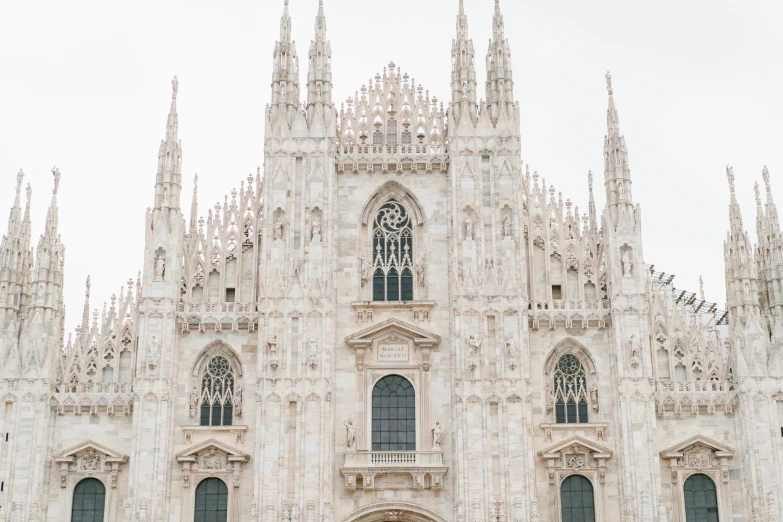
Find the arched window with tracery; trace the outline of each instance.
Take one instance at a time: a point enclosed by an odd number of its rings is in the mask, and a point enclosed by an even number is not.
[[[711,478],[703,474],[694,474],[685,481],[684,488],[684,500],[686,515],[686,522],[719,522],[717,493],[715,484]]]
[[[389,119],[387,123],[387,144],[397,144],[397,122],[393,119]]]
[[[571,475],[564,480],[561,485],[561,513],[563,522],[595,522],[594,490],[591,482],[583,476],[579,475]]]
[[[226,485],[221,479],[215,478],[207,478],[197,486],[195,497],[194,522],[227,522],[228,500],[228,490]]]
[[[379,380],[374,387],[372,395],[372,451],[416,451],[416,443],[415,391],[413,385],[406,379],[398,375],[388,375]]]
[[[104,513],[106,492],[105,487],[101,481],[93,478],[88,478],[79,482],[74,489],[71,520],[74,522],[104,522]]]
[[[565,354],[558,361],[554,374],[554,399],[556,419],[556,423],[588,423],[588,395],[585,369],[579,359],[574,354]]]
[[[383,135],[381,131],[376,131],[373,135],[373,144],[376,145],[383,144]]]
[[[233,418],[234,389],[235,381],[234,372],[229,362],[225,357],[218,355],[209,360],[203,372],[201,384],[201,401],[200,426],[232,426]]]
[[[376,216],[373,232],[373,301],[413,301],[413,231],[411,219],[406,209],[396,201],[392,200],[383,205]]]

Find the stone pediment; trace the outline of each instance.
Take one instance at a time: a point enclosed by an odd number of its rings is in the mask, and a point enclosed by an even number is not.
[[[698,446],[708,449],[714,453],[719,457],[733,457],[735,450],[732,448],[707,437],[701,435],[697,435],[662,451],[661,455],[665,458],[669,459],[674,458],[681,458],[688,450]]]
[[[397,319],[390,319],[379,324],[374,325],[361,331],[346,337],[346,344],[353,348],[365,348],[370,347],[375,339],[392,333],[396,333],[404,337],[411,338],[416,346],[430,348],[437,348],[442,338],[432,333]]]
[[[212,438],[195,445],[181,452],[177,453],[176,457],[179,462],[183,462],[187,461],[194,462],[198,462],[203,465],[214,466],[217,462],[216,457],[222,456],[225,461],[236,462],[245,462],[249,459],[249,455],[236,448]],[[214,461],[206,462],[211,457]]]
[[[538,453],[543,459],[551,459],[560,458],[562,453],[579,453],[592,454],[594,458],[601,459],[610,459],[613,453],[610,449],[578,436],[574,436],[558,443]]]
[[[77,445],[61,451],[53,455],[55,462],[73,462],[78,459],[85,457],[91,459],[97,458],[104,459],[110,462],[126,462],[129,457],[113,449],[91,440],[89,440]],[[93,459],[92,462],[97,462]]]

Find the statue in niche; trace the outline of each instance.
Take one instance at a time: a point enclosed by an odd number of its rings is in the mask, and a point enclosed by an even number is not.
[[[506,347],[507,355],[509,359],[515,359],[518,355],[518,351],[514,337],[511,336],[506,339]]]
[[[418,259],[415,266],[415,270],[417,277],[417,281],[420,286],[425,286],[425,260],[423,256]]]
[[[316,243],[320,243],[322,238],[321,233],[321,224],[320,219],[316,217],[313,221],[312,228],[312,242]]]
[[[632,334],[629,343],[629,347],[631,358],[632,364],[634,367],[638,366],[640,358],[640,344],[635,334]]]
[[[750,300],[751,298],[751,294],[750,287],[749,283],[745,282],[744,285],[744,297],[746,301]]]
[[[282,223],[278,217],[274,225],[274,240],[277,241],[282,241],[283,226]]]
[[[549,413],[553,412],[555,400],[555,396],[553,388],[551,384],[547,384],[546,389],[546,412]]]
[[[3,287],[0,287],[0,303],[5,303],[6,295],[6,290],[5,286],[1,286]]]
[[[193,386],[190,395],[190,416],[196,416],[200,401],[200,395],[197,386]]]
[[[481,347],[481,337],[474,334],[471,334],[468,339],[468,344],[470,351],[470,357],[474,358],[479,356]]]
[[[319,343],[318,339],[311,339],[309,345],[309,358],[313,358],[317,357],[318,353]]]
[[[474,240],[474,228],[473,221],[470,215],[468,215],[465,220],[466,234],[465,239],[470,241]]]
[[[503,221],[503,237],[506,238],[510,238],[512,234],[512,228],[510,216],[506,216]]]
[[[165,258],[163,254],[161,254],[156,257],[154,264],[154,281],[164,281],[165,265]]]
[[[317,99],[316,97],[316,99],[320,101],[321,100],[322,92],[322,88],[321,84],[318,84],[316,88]]]
[[[236,389],[234,393],[234,409],[237,415],[240,419],[242,415],[243,399],[243,389],[241,385],[237,385]]]
[[[367,283],[369,279],[370,265],[366,259],[367,258],[361,257],[360,260],[360,268],[361,282],[362,288]]]
[[[39,285],[38,290],[38,302],[39,304],[43,304],[45,296],[45,292],[44,287],[43,285]]]
[[[353,423],[353,419],[349,419],[345,422],[346,434],[346,448],[349,450],[354,450],[356,442],[356,429]]]
[[[622,258],[623,274],[624,277],[632,277],[632,263],[630,255],[627,249],[623,254]]]
[[[148,344],[147,361],[147,365],[151,371],[157,369],[158,360],[158,356],[160,352],[160,341],[156,335],[152,335],[150,340]]]
[[[436,422],[434,426],[431,431],[433,441],[432,445],[433,449],[440,449],[442,441],[442,428],[440,422]]]
[[[273,333],[267,342],[268,348],[268,352],[271,357],[276,358],[278,355],[278,335]]]
[[[593,381],[590,391],[590,398],[594,412],[598,414],[599,408],[599,394],[598,385]]]
[[[623,182],[619,180],[618,185],[618,189],[620,201],[621,200],[625,199],[625,187]]]

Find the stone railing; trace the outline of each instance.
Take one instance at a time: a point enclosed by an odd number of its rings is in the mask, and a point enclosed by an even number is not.
[[[737,394],[734,383],[730,381],[657,381],[654,397],[657,414],[662,417],[668,410],[676,415],[689,414],[693,415],[704,414],[713,414],[718,409],[723,409],[726,414],[732,414],[737,401]]]
[[[133,383],[128,382],[120,383],[76,383],[62,382],[53,384],[52,383],[51,390],[53,393],[72,394],[83,394],[87,393],[108,394],[129,394],[133,392]]]
[[[375,477],[390,474],[409,474],[413,479],[412,489],[421,489],[430,488],[439,492],[443,486],[443,476],[449,469],[443,464],[443,451],[408,451],[400,452],[359,451],[345,453],[345,464],[340,470],[344,477],[346,489],[353,491],[358,488],[369,490],[376,489]]]
[[[611,323],[610,305],[608,301],[596,300],[551,300],[549,301],[534,301],[529,303],[529,318],[531,326],[535,329],[542,328],[554,329],[558,326],[569,328],[586,328],[590,327],[604,328]]]

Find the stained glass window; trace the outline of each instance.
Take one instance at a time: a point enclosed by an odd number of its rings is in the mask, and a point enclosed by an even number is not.
[[[224,482],[217,478],[207,478],[200,483],[196,490],[195,501],[194,522],[227,522],[228,489]]]
[[[416,444],[415,391],[411,383],[406,379],[397,375],[391,375],[381,378],[373,389],[372,400],[372,451],[416,451]]]
[[[234,375],[230,364],[226,358],[221,356],[216,356],[209,361],[202,377],[200,426],[231,426],[233,419],[233,407]]]
[[[74,490],[71,522],[104,522],[105,493],[105,487],[102,482],[96,479],[89,478],[78,483]]]
[[[594,494],[592,485],[589,480],[580,475],[573,475],[566,478],[561,485],[561,506],[562,522],[595,522]]]
[[[684,484],[684,499],[686,514],[686,522],[719,522],[717,494],[715,483],[708,476],[701,474],[696,474],[689,477]]]
[[[585,370],[578,358],[572,354],[566,354],[561,357],[556,366],[554,377],[554,396],[556,423],[588,423],[588,396]]]
[[[375,219],[373,235],[373,301],[413,301],[413,232],[411,220],[405,208],[399,203],[395,201],[390,201],[381,208]]]

